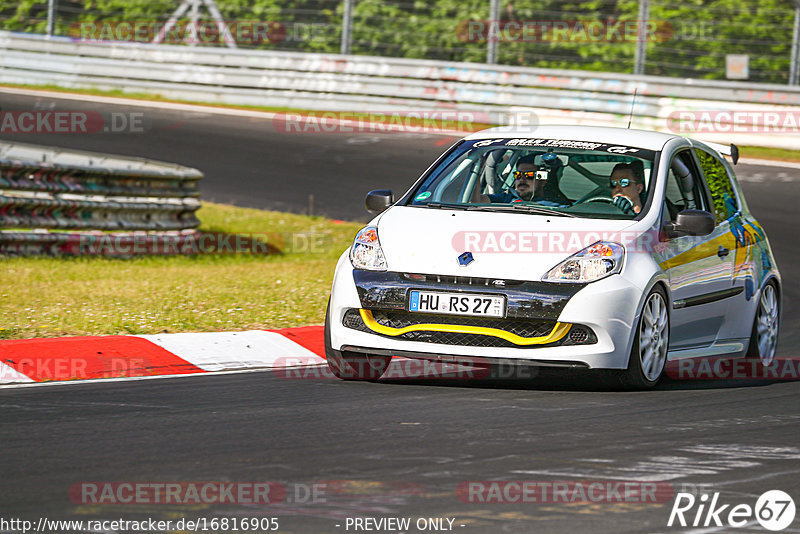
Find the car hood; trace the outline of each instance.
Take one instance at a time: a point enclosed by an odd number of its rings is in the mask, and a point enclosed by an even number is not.
[[[383,213],[377,223],[379,240],[390,271],[396,272],[520,280],[538,280],[559,262],[589,245],[601,240],[629,242],[633,235],[628,229],[637,223],[630,220],[585,219],[522,213],[487,212],[400,206],[395,206]],[[471,252],[475,260],[466,265],[460,265],[458,257],[465,252]]]

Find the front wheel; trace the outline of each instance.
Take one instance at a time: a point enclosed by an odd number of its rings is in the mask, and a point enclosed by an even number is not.
[[[636,389],[649,389],[655,387],[663,376],[666,362],[669,342],[669,317],[666,294],[660,287],[656,286],[647,297],[639,320],[629,361],[628,367],[623,374],[623,384],[628,387]]]
[[[750,338],[747,357],[759,359],[762,365],[766,367],[772,364],[776,352],[778,337],[780,315],[780,306],[777,289],[773,282],[769,282],[762,290]]]

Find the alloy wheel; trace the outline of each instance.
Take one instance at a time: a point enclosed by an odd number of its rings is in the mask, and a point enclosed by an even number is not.
[[[668,315],[665,301],[660,293],[654,292],[646,301],[642,314],[642,319],[639,331],[639,354],[642,372],[647,380],[652,382],[658,380],[663,370],[666,360],[668,345]]]
[[[762,365],[767,366],[772,363],[776,350],[778,336],[779,310],[778,301],[775,289],[772,284],[768,284],[764,288],[761,295],[756,322],[756,331],[759,356]]]

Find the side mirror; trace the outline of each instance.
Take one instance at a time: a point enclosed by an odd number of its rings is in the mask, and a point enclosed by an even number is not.
[[[373,214],[377,214],[384,211],[393,204],[394,198],[391,190],[373,190],[368,193],[366,197],[365,203],[367,211]]]
[[[738,162],[739,158],[739,150],[737,146],[735,144],[731,143],[730,145],[732,161],[735,166]],[[800,9],[800,0],[795,0],[797,1],[798,9]]]
[[[714,217],[711,213],[702,210],[686,209],[677,214],[676,221],[665,223],[663,229],[667,237],[694,236],[703,236],[708,235],[713,232],[716,222]]]

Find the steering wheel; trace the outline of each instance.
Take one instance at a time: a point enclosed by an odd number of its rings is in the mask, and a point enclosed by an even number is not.
[[[596,196],[582,201],[581,203],[601,202],[605,202],[610,204],[614,204],[614,202],[615,202],[613,198],[605,195],[599,195],[601,196]]]

